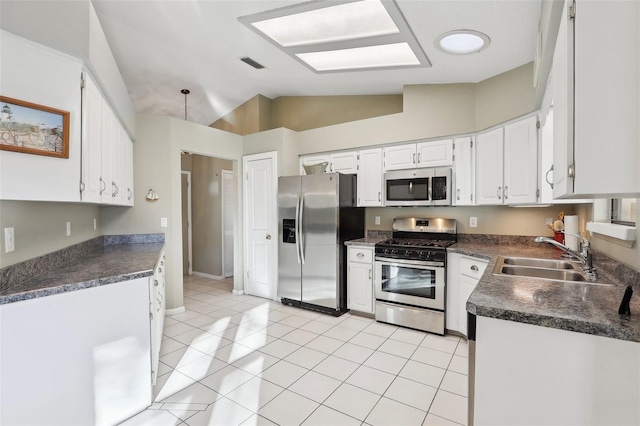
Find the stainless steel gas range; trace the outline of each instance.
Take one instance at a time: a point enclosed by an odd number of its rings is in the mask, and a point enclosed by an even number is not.
[[[379,321],[444,335],[445,331],[446,281],[446,248],[457,241],[456,219],[428,218],[395,218],[393,224],[393,238],[386,240],[375,245],[375,263],[374,286],[376,302],[375,318]]]

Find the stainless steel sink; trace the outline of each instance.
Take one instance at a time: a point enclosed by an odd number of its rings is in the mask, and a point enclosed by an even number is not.
[[[503,266],[501,269],[501,274],[518,276],[522,276],[560,281],[587,281],[586,277],[576,270],[556,269],[548,269],[536,267],[516,266]]]
[[[579,263],[560,260],[541,259],[531,258],[507,257],[503,260],[504,265],[509,265],[531,267],[553,269],[563,269],[568,270],[575,269],[575,267],[580,265]]]
[[[511,257],[505,257],[499,256],[493,271],[494,275],[510,276],[517,277],[523,277],[560,282],[571,282],[588,284],[611,285],[610,283],[597,282],[590,278],[582,271],[580,263],[561,260],[529,258]]]

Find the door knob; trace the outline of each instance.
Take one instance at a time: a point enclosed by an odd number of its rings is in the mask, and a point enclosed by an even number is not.
[[[267,234],[266,237],[267,240],[271,240],[272,236],[269,234]]]

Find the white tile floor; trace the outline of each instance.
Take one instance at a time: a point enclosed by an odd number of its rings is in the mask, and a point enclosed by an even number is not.
[[[467,424],[467,342],[455,336],[443,337],[375,322],[371,319],[347,313],[339,318],[286,306],[276,302],[246,295],[234,296],[231,292],[233,280],[216,281],[193,276],[184,278],[185,313],[166,318],[157,384],[154,389],[155,402],[149,409],[126,421],[124,425],[321,425],[328,426],[351,425],[440,425]]]

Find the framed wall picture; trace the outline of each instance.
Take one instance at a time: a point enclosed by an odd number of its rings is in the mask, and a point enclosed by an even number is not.
[[[0,96],[0,149],[10,151],[69,159],[69,112],[16,99]]]

